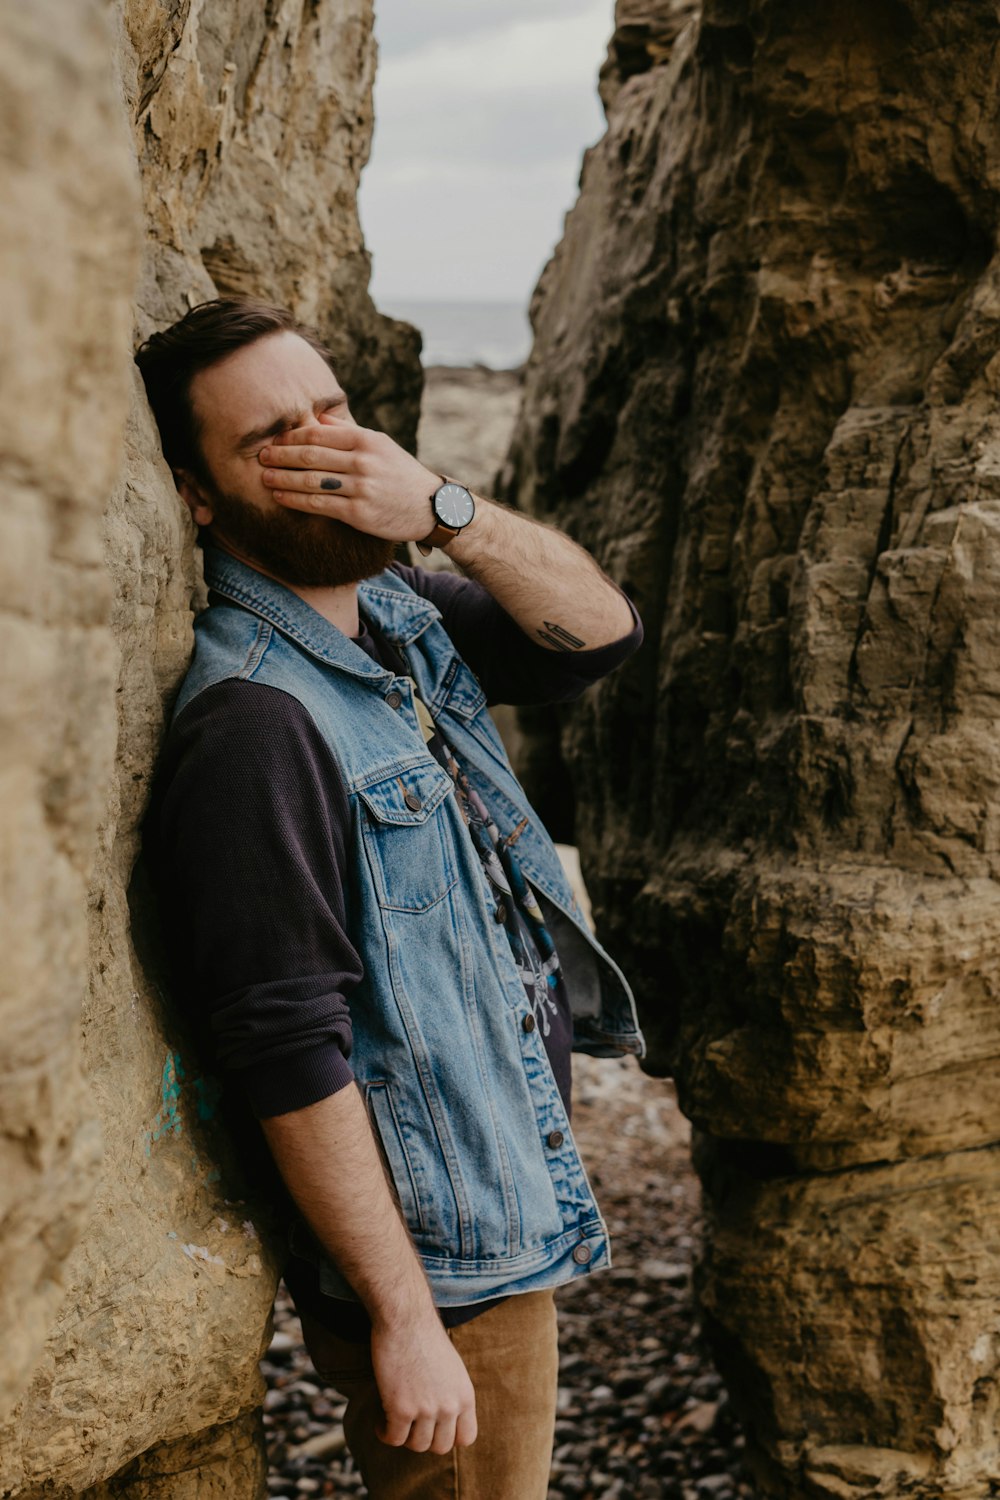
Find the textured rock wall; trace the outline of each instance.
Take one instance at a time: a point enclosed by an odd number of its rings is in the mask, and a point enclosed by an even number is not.
[[[762,1495],[982,1497],[999,1484],[1000,1240],[1000,632],[1000,267],[995,254],[1000,178],[998,8],[968,0],[855,0],[833,7],[764,0],[706,0],[701,16],[670,0],[623,0],[602,86],[609,131],[585,159],[580,197],[534,299],[535,345],[504,487],[508,498],[568,526],[640,601],[649,643],[632,664],[558,721],[528,718],[535,796],[562,795],[562,833],[574,823],[601,931],[637,983],[657,1069],[673,1071],[695,1130],[710,1226],[700,1283],[707,1324],[749,1427]]]
[[[263,1493],[257,1360],[266,1335],[276,1267],[265,1214],[226,1138],[216,1080],[204,1073],[165,991],[144,882],[133,874],[141,818],[166,706],[188,662],[198,581],[190,527],[166,469],[130,353],[139,338],[215,292],[245,290],[280,300],[319,326],[339,355],[338,370],[365,418],[412,442],[420,388],[414,333],[375,314],[354,202],[371,134],[371,0],[124,0],[37,0],[0,7],[0,183],[3,199],[0,460],[5,496],[0,522],[4,641],[0,727],[4,1045],[0,1059],[0,1273],[0,1494],[195,1500]]]
[[[128,397],[129,300],[139,252],[138,200],[127,137],[107,71],[105,36],[96,5],[74,9],[44,0],[35,7],[5,7],[0,14],[0,176],[6,228],[0,236],[0,385],[0,468],[3,484],[0,610],[2,615],[0,726],[4,962],[0,968],[4,1041],[0,1054],[0,1323],[5,1331],[0,1393],[4,1414],[23,1387],[64,1294],[60,1271],[83,1220],[100,1168],[100,1129],[79,1068],[80,1009],[87,973],[87,892],[115,754],[115,648],[107,623],[112,590],[100,554],[102,503],[115,482]]]

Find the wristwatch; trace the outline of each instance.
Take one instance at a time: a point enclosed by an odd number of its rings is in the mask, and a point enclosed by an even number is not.
[[[457,482],[442,475],[442,484],[430,497],[435,524],[428,536],[415,544],[422,555],[428,555],[434,546],[439,546],[453,539],[472,520],[475,513],[475,501],[469,490]]]

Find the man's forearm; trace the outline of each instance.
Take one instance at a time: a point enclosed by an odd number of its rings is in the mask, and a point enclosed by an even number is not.
[[[467,1373],[438,1316],[423,1269],[389,1189],[358,1090],[353,1084],[304,1109],[261,1120],[265,1136],[286,1183],[319,1239],[361,1298],[372,1320],[371,1354],[384,1420],[375,1430],[386,1444],[442,1454],[473,1442],[476,1435],[475,1394]]]
[[[357,1086],[351,1085],[306,1108],[261,1120],[262,1128],[286,1184],[318,1238],[363,1302],[374,1326],[436,1314],[421,1263],[389,1189]]]
[[[477,496],[475,518],[444,550],[461,569],[483,585],[531,638],[552,651],[574,651],[599,647],[621,639],[633,629],[633,618],[625,597],[584,549],[557,528],[540,524],[514,510]]]

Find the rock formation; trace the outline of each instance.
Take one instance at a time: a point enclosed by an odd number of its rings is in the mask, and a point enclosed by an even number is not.
[[[7,1496],[127,1495],[135,1500],[202,1500],[264,1493],[256,1408],[276,1264],[263,1213],[217,1127],[217,1081],[202,1070],[162,988],[147,900],[131,871],[165,708],[187,664],[198,584],[192,536],[163,460],[131,355],[137,340],[216,292],[245,290],[281,301],[322,329],[361,416],[413,441],[419,393],[416,335],[374,313],[354,197],[371,136],[372,0],[114,0],[34,0],[0,9],[0,183],[3,197],[0,464],[6,497],[0,521],[4,632],[0,804],[4,877],[3,1049],[0,1058],[0,1313],[5,1357],[0,1372],[0,1492]]]
[[[652,1044],[651,1068],[675,1073],[681,1104],[694,1123],[709,1224],[700,1285],[706,1323],[749,1430],[761,1495],[792,1497],[914,1496],[977,1500],[999,1485],[1000,1237],[1000,631],[1000,321],[997,9],[967,0],[859,0],[819,7],[778,0],[706,0],[701,15],[677,0],[619,0],[617,32],[601,79],[609,130],[585,159],[579,200],[533,301],[535,344],[504,484],[506,497],[571,529],[639,602],[648,642],[636,660],[559,719],[527,717],[535,800],[562,797],[560,834],[578,837],[600,930],[636,984]]]

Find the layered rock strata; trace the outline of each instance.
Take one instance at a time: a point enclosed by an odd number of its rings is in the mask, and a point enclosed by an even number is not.
[[[216,292],[247,291],[286,303],[328,337],[359,416],[413,442],[419,393],[416,335],[376,315],[354,201],[371,134],[371,0],[218,1],[40,0],[0,10],[0,183],[3,189],[0,462],[6,499],[0,518],[3,627],[0,809],[4,878],[3,1050],[0,1059],[0,1309],[5,1352],[0,1373],[0,1493],[13,1497],[89,1495],[194,1500],[263,1494],[265,1479],[256,1409],[263,1389],[258,1367],[275,1283],[275,1243],[221,1123],[218,1085],[194,1052],[166,988],[149,902],[135,869],[139,828],[166,709],[190,657],[192,605],[201,601],[192,533],[163,460],[131,354],[137,340]]]
[[[651,1068],[675,1073],[683,1108],[693,1120],[710,1224],[700,1294],[719,1357],[748,1425],[762,1495],[980,1497],[1000,1482],[997,1378],[1000,1359],[1000,1073],[1000,637],[996,623],[1000,556],[1000,271],[995,251],[1000,183],[997,11],[970,1],[874,0],[825,8],[757,0],[707,0],[700,15],[672,0],[623,0],[603,82],[608,134],[585,158],[580,196],[533,302],[535,342],[503,489],[508,499],[570,528],[639,602],[648,641],[638,658],[557,721],[526,717],[535,800],[561,799],[561,834],[578,838],[601,932],[636,984],[652,1044]]]

